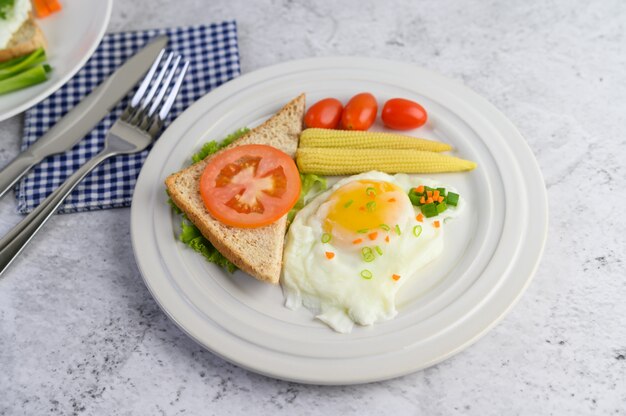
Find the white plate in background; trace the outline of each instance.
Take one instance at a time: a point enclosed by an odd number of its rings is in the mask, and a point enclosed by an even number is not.
[[[46,51],[49,64],[53,69],[48,80],[41,84],[6,94],[0,95],[0,121],[4,120],[25,111],[46,98],[57,90],[69,80],[78,70],[82,68],[93,53],[104,35],[109,22],[114,0],[61,0],[62,10],[43,19],[36,19],[46,38],[48,45]]]
[[[142,170],[135,189],[131,213],[131,229],[134,252],[145,283],[160,306],[179,327],[200,344],[224,358],[250,370],[281,379],[320,384],[346,384],[376,381],[408,374],[441,361],[470,345],[500,320],[528,286],[539,262],[547,234],[547,198],[543,180],[534,156],[519,132],[496,108],[460,83],[410,64],[365,58],[314,58],[276,65],[247,74],[218,88],[195,103],[175,121],[156,143]],[[444,253],[420,275],[405,284],[398,295],[398,314],[395,319],[368,327],[356,326],[351,334],[338,334],[314,318],[306,308],[295,312],[285,308],[281,287],[261,283],[240,272],[230,276],[176,240],[181,220],[171,212],[163,186],[165,177],[187,165],[191,155],[207,140],[218,139],[243,126],[256,126],[301,92],[306,92],[308,104],[332,95],[346,102],[355,92],[371,91],[382,104],[387,98],[402,97],[418,101],[429,111],[429,124],[411,133],[452,143],[458,156],[478,162],[478,168],[470,173],[427,175],[441,182],[456,187],[471,207],[462,217],[446,225]]]

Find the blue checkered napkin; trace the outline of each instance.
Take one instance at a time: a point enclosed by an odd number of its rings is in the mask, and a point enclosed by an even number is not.
[[[169,36],[168,50],[172,50],[190,61],[190,68],[177,99],[167,120],[166,125],[196,100],[214,88],[240,74],[236,24],[233,20],[219,23],[189,27],[108,34],[85,66],[66,85],[26,113],[22,151],[31,145],[60,118],[154,36],[164,34]],[[63,154],[51,156],[35,167],[19,184],[17,189],[18,209],[19,213],[27,213],[31,211],[69,176],[89,159],[102,149],[106,133],[124,109],[131,93],[76,146]],[[140,153],[115,157],[103,163],[81,182],[61,207],[60,212],[73,212],[118,207],[129,206],[137,176],[148,153],[149,149]]]

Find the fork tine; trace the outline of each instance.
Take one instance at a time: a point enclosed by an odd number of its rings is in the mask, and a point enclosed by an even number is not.
[[[178,67],[179,63],[181,59],[180,55],[176,57],[173,65],[169,71],[165,81],[163,83],[156,98],[154,99],[150,108],[148,112],[148,116],[151,117],[159,106],[165,95],[169,87],[173,77]]]
[[[174,55],[173,52],[170,52],[167,57],[165,62],[150,89],[150,90],[144,99],[140,108],[145,109],[154,96],[158,88],[161,84],[161,82]]]
[[[131,100],[131,107],[137,107],[146,91],[153,77],[165,51],[165,49],[162,49],[150,68],[148,72],[144,78],[140,86],[136,92]]]
[[[167,117],[175,100],[177,96],[184,78],[188,69],[189,65],[189,61],[185,61],[184,65],[180,72],[163,105],[159,113],[159,117],[162,121]]]

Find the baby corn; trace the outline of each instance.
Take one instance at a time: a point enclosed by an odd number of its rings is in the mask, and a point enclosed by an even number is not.
[[[426,151],[406,149],[397,150],[391,149],[358,149],[301,147],[297,150],[296,159],[298,167],[301,173],[313,173],[323,175],[344,175],[361,173],[371,170],[377,170],[389,173],[437,173],[467,171],[472,170],[477,166],[474,162],[446,155]]]
[[[329,129],[309,128],[302,132],[300,138],[300,147],[346,148],[355,149],[410,149],[434,152],[442,152],[451,150],[453,147],[445,143],[393,133],[347,130],[335,130]]]

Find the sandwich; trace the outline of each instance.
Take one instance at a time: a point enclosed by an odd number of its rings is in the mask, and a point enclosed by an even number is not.
[[[0,3],[0,62],[4,62],[30,54],[38,49],[46,47],[45,37],[33,17],[32,8],[30,0],[16,0]]]
[[[223,152],[238,146],[255,144],[271,146],[294,158],[297,149],[299,137],[302,131],[305,108],[305,97],[303,93],[291,101],[265,122],[233,142],[221,151],[182,170],[169,176],[165,183],[169,194],[173,202],[215,247],[221,254],[243,271],[261,281],[278,284],[281,272],[284,240],[287,227],[287,214],[270,224],[256,228],[241,228],[227,225],[215,218],[208,212],[200,193],[200,179],[208,163]]]

